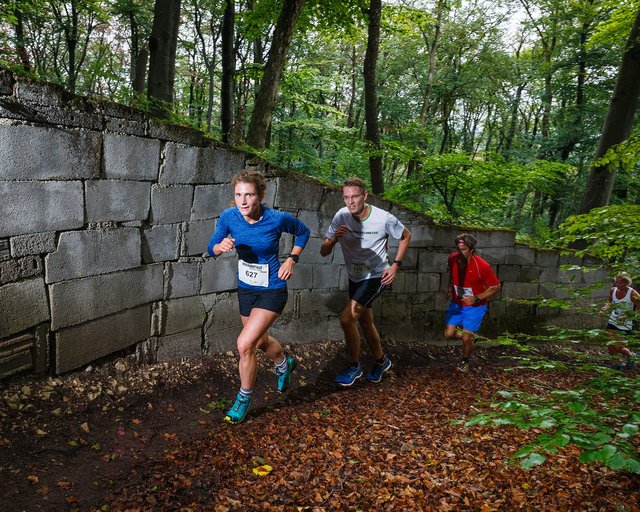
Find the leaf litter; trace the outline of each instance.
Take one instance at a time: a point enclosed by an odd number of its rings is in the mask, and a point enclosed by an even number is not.
[[[247,510],[310,511],[349,510],[484,510],[639,510],[640,482],[638,475],[616,472],[596,464],[580,464],[578,450],[569,444],[529,471],[513,464],[510,457],[542,430],[518,430],[513,427],[463,426],[464,421],[500,390],[542,391],[570,389],[586,375],[578,372],[537,372],[525,369],[503,371],[510,366],[509,348],[477,346],[477,366],[464,376],[453,372],[461,348],[386,340],[394,366],[380,384],[361,382],[345,390],[333,385],[334,370],[343,364],[342,343],[329,341],[287,347],[300,363],[292,389],[283,397],[274,392],[273,368],[261,357],[255,403],[245,422],[235,427],[220,421],[238,385],[236,356],[230,353],[141,367],[127,357],[57,378],[16,378],[0,385],[0,491],[9,510],[145,511],[150,510],[215,511]]]

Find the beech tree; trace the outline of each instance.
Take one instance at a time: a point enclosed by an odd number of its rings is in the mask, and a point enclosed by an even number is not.
[[[177,43],[181,0],[156,0],[155,4],[153,25],[149,44],[150,52],[149,73],[147,93],[151,104],[152,114],[162,118],[168,118],[170,112],[168,106],[173,103],[173,94]]]
[[[276,25],[267,61],[256,98],[247,135],[247,143],[254,148],[262,149],[267,146],[267,136],[281,81],[284,68],[294,29],[305,0],[284,0],[284,4]]]
[[[382,8],[381,0],[371,0],[368,12],[368,33],[367,46],[364,63],[365,116],[366,120],[366,139],[369,143],[372,152],[369,157],[370,174],[373,193],[380,194],[384,193],[384,182],[382,162],[380,151],[380,139],[378,115],[378,103],[376,73],[380,36],[380,23]]]
[[[229,142],[231,131],[233,127],[233,105],[234,89],[233,89],[235,70],[234,31],[235,4],[234,0],[225,0],[225,7],[222,26],[222,72],[221,95],[221,135],[224,142]]]
[[[590,170],[581,204],[579,213],[587,213],[594,208],[608,205],[611,194],[616,177],[616,169],[614,165],[602,158],[612,147],[622,142],[629,137],[633,123],[640,94],[640,42],[640,7],[639,7],[628,39],[616,83],[604,123],[596,154],[596,161]]]

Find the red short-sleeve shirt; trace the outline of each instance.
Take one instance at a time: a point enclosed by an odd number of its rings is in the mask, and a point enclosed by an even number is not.
[[[452,277],[452,298],[456,304],[464,306],[462,300],[465,296],[472,295],[478,295],[485,291],[486,288],[500,285],[500,282],[489,263],[477,255],[473,254],[468,264],[466,274],[464,278],[464,283],[460,283],[459,268],[459,253],[456,251],[449,255],[448,260],[449,271]],[[482,300],[471,306],[480,306],[486,304],[487,300]]]

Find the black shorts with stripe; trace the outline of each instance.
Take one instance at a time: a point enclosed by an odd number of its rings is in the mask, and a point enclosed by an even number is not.
[[[377,278],[371,278],[356,282],[349,280],[349,296],[350,298],[366,308],[371,308],[375,300],[387,287],[381,284],[381,277]]]

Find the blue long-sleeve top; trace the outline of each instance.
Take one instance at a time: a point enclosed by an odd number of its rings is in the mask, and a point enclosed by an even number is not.
[[[290,214],[272,209],[262,204],[263,214],[260,220],[252,224],[246,221],[236,206],[230,207],[223,211],[217,223],[216,228],[208,244],[208,253],[214,257],[213,247],[229,235],[235,240],[235,248],[240,259],[247,263],[254,264],[269,264],[269,278],[267,287],[253,286],[238,280],[238,287],[258,290],[286,288],[286,281],[278,277],[280,262],[278,258],[279,242],[282,233],[289,233],[295,236],[294,246],[304,248],[310,236],[310,230],[303,222]]]

